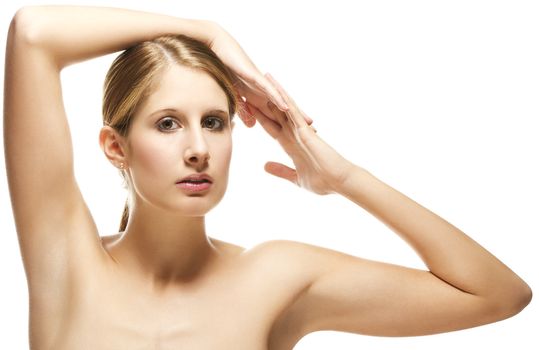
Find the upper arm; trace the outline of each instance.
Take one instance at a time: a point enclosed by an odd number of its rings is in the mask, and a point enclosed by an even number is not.
[[[10,26],[6,52],[4,97],[4,136],[6,167],[13,211],[24,264],[30,286],[38,287],[65,277],[67,254],[84,254],[98,247],[99,237],[76,182],[73,167],[73,155],[69,128],[63,105],[60,78],[60,68],[42,47],[32,42],[33,18],[24,8],[16,14]]]
[[[464,292],[439,279],[430,272],[367,260],[328,249],[301,243],[293,243],[295,252],[291,258],[302,260],[311,279],[310,285],[296,300],[281,318],[282,325],[292,321],[301,324],[293,326],[301,332],[297,338],[313,332],[323,330],[332,330],[380,336],[407,336],[431,334],[472,327],[495,321],[501,318],[495,307],[480,297]]]

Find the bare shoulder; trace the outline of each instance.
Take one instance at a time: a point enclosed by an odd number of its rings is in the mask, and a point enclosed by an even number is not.
[[[348,255],[347,254],[320,246],[298,241],[278,239],[280,240],[272,240],[263,242],[255,246],[246,252],[253,254],[258,254],[276,261],[273,262],[285,264],[286,265],[289,263],[307,263],[311,265],[315,264],[318,259],[322,258],[331,259],[332,257],[337,258],[341,258]]]
[[[265,241],[247,248],[231,243],[212,238],[210,238],[211,242],[220,252],[222,257],[227,260],[236,262],[235,266],[242,266],[248,272],[247,277],[252,275],[259,276],[264,275],[266,280],[280,281],[284,292],[285,290],[294,293],[305,288],[321,273],[325,270],[324,265],[319,263],[321,260],[325,260],[333,254],[342,254],[319,246],[297,241],[280,239]]]
[[[341,257],[345,254],[322,247],[306,243],[289,240],[270,240],[259,244],[248,250],[243,254],[252,256],[255,269],[263,272],[265,281],[271,281],[271,296],[280,294],[281,298],[286,301],[275,315],[268,336],[268,349],[291,349],[304,336],[311,332],[308,326],[309,306],[303,299],[319,277],[327,272],[332,264],[328,263],[336,257]]]
[[[262,268],[270,273],[280,274],[281,278],[288,277],[288,281],[295,280],[304,286],[308,286],[320,276],[331,269],[333,260],[335,262],[347,257],[349,255],[323,247],[298,241],[278,239],[274,240],[265,241],[245,250],[242,255],[248,256],[257,266],[257,268]]]

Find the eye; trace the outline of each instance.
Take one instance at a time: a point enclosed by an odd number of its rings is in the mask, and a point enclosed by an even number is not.
[[[203,127],[204,127],[208,128],[214,131],[219,131],[223,129],[225,125],[225,123],[223,119],[219,117],[211,117],[205,118],[202,123]]]
[[[171,131],[175,129],[174,127],[175,125],[179,126],[177,122],[173,118],[167,117],[162,119],[161,119],[158,124],[158,128],[162,131]]]

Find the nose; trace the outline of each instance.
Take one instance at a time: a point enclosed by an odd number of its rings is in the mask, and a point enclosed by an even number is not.
[[[194,130],[192,129],[190,133],[190,137],[186,148],[184,154],[184,161],[189,164],[195,167],[200,167],[205,165],[210,158],[208,146],[203,134],[202,135],[202,130]]]

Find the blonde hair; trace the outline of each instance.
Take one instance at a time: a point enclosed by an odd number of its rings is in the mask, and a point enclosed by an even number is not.
[[[183,35],[166,35],[148,41],[142,42],[122,52],[113,62],[105,78],[103,102],[103,124],[112,127],[122,136],[127,136],[136,110],[152,92],[152,86],[165,67],[176,64],[200,70],[212,77],[225,93],[228,101],[229,115],[233,117],[239,105],[240,98],[235,88],[238,79],[207,45],[200,41]],[[128,205],[126,201],[120,224],[120,231],[125,231],[129,216]],[[123,178],[128,183],[126,173],[122,171]]]

